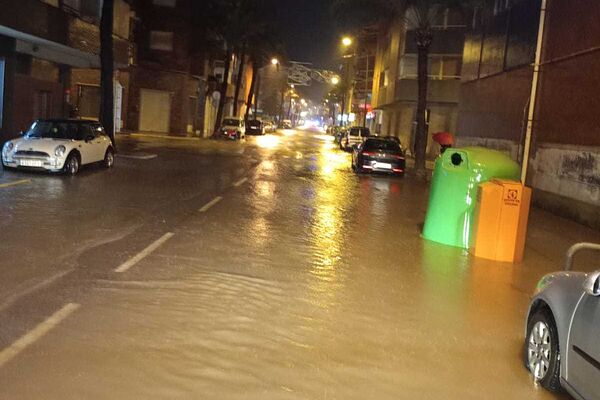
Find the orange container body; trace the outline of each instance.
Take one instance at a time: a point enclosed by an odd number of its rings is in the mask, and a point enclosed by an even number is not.
[[[471,251],[476,257],[505,262],[518,263],[522,261],[524,252],[531,197],[531,189],[516,181],[494,179],[480,185],[476,214],[474,241]]]

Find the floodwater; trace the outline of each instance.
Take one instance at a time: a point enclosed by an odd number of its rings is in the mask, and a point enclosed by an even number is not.
[[[520,361],[524,319],[531,293],[541,275],[561,268],[563,253],[573,241],[600,241],[600,234],[537,210],[532,213],[525,263],[516,266],[473,259],[461,250],[428,242],[419,237],[427,203],[428,185],[408,178],[356,176],[350,171],[349,155],[336,150],[330,137],[313,132],[284,131],[277,134],[247,139],[246,143],[222,143],[199,151],[194,143],[148,140],[132,145],[135,150],[158,153],[156,160],[125,160],[99,182],[114,185],[126,178],[135,189],[121,194],[141,203],[102,211],[110,221],[124,221],[110,232],[117,238],[98,242],[77,253],[78,235],[71,236],[73,253],[64,276],[0,310],[0,346],[7,349],[67,303],[79,307],[4,363],[0,352],[0,399],[524,399],[557,399],[534,384]],[[122,273],[114,271],[167,232],[174,235]],[[37,241],[22,269],[42,260],[47,245]],[[14,205],[15,212],[31,214],[36,223],[46,223],[32,205]],[[99,231],[79,229],[83,241],[100,235]],[[62,191],[60,196],[83,195],[79,186]],[[197,211],[216,196],[223,197],[205,212]],[[101,172],[88,172],[81,180],[98,180]],[[119,169],[131,168],[139,176],[120,175]],[[593,259],[582,257],[578,264],[588,267]],[[25,187],[12,189],[15,200],[20,196]],[[10,247],[1,249],[19,264]],[[136,216],[134,223],[128,218],[129,207]],[[85,222],[92,230],[97,216]],[[134,185],[142,179],[148,191]],[[47,177],[34,176],[34,186]]]

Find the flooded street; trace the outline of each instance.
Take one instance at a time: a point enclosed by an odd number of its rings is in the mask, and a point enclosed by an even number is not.
[[[27,180],[22,184],[0,188],[1,237],[0,298],[0,399],[552,399],[569,397],[552,395],[534,384],[523,366],[521,353],[526,309],[538,279],[546,273],[562,269],[565,250],[576,241],[600,242],[600,233],[539,210],[532,210],[524,263],[516,266],[472,258],[461,250],[426,241],[419,236],[428,200],[428,186],[409,177],[357,176],[350,170],[350,155],[337,150],[331,137],[317,132],[288,130],[235,143],[133,137],[123,138],[114,170],[89,168],[74,178],[4,171],[0,183]],[[597,260],[583,256],[576,261],[580,270],[598,267]]]

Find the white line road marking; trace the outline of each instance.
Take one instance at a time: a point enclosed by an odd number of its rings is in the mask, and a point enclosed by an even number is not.
[[[32,181],[29,179],[22,179],[24,180],[20,180],[6,183],[0,184],[0,188],[12,187],[13,186],[30,183]]]
[[[0,351],[0,368],[29,346],[33,344],[40,339],[81,306],[79,304],[69,303],[63,307],[38,325],[30,331],[15,341],[8,347]]]
[[[122,273],[126,271],[157,249],[174,235],[173,233],[167,233],[151,244],[139,253],[125,262],[115,269],[115,272]]]
[[[223,199],[222,196],[217,196],[212,200],[199,209],[200,210],[198,211],[203,213],[207,211]]]
[[[234,183],[234,186],[237,187],[241,186],[243,184],[248,181],[248,178],[245,177],[241,179]]]
[[[158,157],[158,155],[156,154],[142,154],[138,155],[134,154],[117,154],[118,157],[123,158],[133,159],[144,160],[148,160],[153,159]]]

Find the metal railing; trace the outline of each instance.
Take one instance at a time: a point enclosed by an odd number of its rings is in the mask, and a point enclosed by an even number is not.
[[[583,242],[584,243],[578,243],[570,247],[566,254],[565,271],[571,271],[574,257],[579,251],[584,250],[600,251],[600,244],[591,243],[587,243]]]

